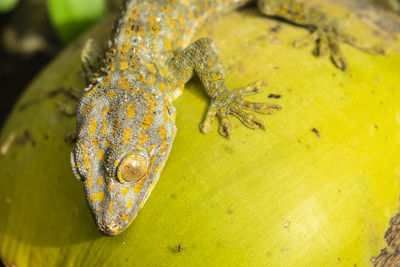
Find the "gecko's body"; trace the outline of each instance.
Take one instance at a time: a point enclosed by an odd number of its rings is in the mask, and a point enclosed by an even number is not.
[[[204,133],[208,132],[215,115],[219,118],[221,135],[231,136],[232,128],[227,114],[234,114],[247,126],[254,129],[263,126],[260,119],[242,110],[247,109],[262,113],[272,113],[281,107],[275,104],[247,102],[242,97],[256,93],[266,84],[262,82],[229,91],[225,83],[223,71],[212,40],[207,38],[200,39],[189,45],[196,30],[214,13],[226,12],[250,2],[246,0],[214,0],[204,1],[174,0],[148,1],[132,0],[124,2],[105,55],[101,54],[92,40],[88,42],[82,54],[83,64],[89,83],[78,105],[77,120],[78,141],[71,155],[72,166],[75,174],[84,184],[88,203],[96,223],[101,232],[108,235],[119,234],[128,227],[144,204],[158,180],[171,149],[172,143],[177,131],[175,124],[175,109],[171,103],[182,91],[186,83],[196,72],[212,102],[200,129]],[[259,0],[258,5],[260,10],[264,15],[278,16],[300,25],[311,27],[318,38],[318,50],[321,54],[327,50],[331,51],[332,60],[340,68],[344,69],[346,65],[338,48],[339,39],[350,42],[345,36],[338,33],[335,27],[326,22],[324,14],[291,0]],[[353,37],[352,44],[367,50],[373,48],[361,45]]]

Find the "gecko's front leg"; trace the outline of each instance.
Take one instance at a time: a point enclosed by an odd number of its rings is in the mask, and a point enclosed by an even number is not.
[[[265,114],[272,114],[281,109],[280,105],[272,103],[257,103],[244,100],[245,96],[255,94],[266,87],[267,81],[256,82],[244,87],[230,90],[226,84],[223,69],[218,57],[216,47],[212,39],[208,38],[203,38],[198,40],[185,49],[177,51],[169,63],[169,67],[170,73],[167,79],[169,83],[169,88],[181,88],[192,76],[194,72],[196,72],[205,88],[206,92],[210,98],[210,105],[204,120],[200,126],[201,133],[208,133],[211,129],[214,118],[218,116],[220,123],[219,132],[224,136],[229,137],[233,132],[233,128],[228,115],[231,114],[237,117],[248,127],[252,129],[256,129],[260,127],[264,128],[263,122],[257,117],[242,110],[246,109]]]

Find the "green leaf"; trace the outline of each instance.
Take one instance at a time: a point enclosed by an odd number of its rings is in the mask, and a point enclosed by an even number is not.
[[[51,20],[61,38],[66,42],[70,42],[78,36],[90,26],[104,16],[106,12],[106,0],[48,0],[48,8]]]
[[[7,12],[11,10],[15,7],[18,2],[18,0],[1,0],[0,3],[0,12]]]

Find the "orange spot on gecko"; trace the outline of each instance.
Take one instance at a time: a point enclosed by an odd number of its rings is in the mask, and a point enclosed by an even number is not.
[[[106,75],[108,76],[105,76],[101,85],[102,89],[103,88],[110,85],[111,77],[111,75]]]
[[[214,73],[213,76],[213,81],[216,82],[221,79],[221,76],[217,74]]]
[[[153,120],[153,116],[152,113],[147,113],[144,118],[142,122],[142,129],[145,130],[150,126]]]
[[[90,188],[92,186],[93,180],[91,176],[88,176],[88,177],[85,182],[86,187]]]
[[[141,94],[142,93],[142,89],[138,88],[137,88],[133,90],[132,93],[133,94]]]
[[[131,47],[131,43],[127,41],[127,42],[124,43],[121,48],[121,52],[125,54],[129,51]]]
[[[90,117],[89,124],[89,135],[92,136],[94,135],[97,127],[97,121],[92,117],[91,119]]]
[[[154,64],[150,63],[149,62],[146,66],[148,70],[152,73],[156,73],[157,71],[157,69]]]
[[[128,62],[124,61],[123,60],[120,64],[120,70],[122,71],[128,69]]]
[[[118,167],[120,162],[121,161],[117,160],[114,162],[114,166],[117,167]]]
[[[183,14],[180,14],[178,17],[180,27],[182,28],[180,29],[183,29],[185,25],[185,18]]]
[[[110,200],[108,209],[108,213],[111,215],[114,215],[113,205],[113,201],[111,200]]]
[[[128,26],[124,28],[124,35],[128,37],[132,35],[133,33],[132,27],[128,25]]]
[[[131,9],[130,16],[130,17],[136,20],[137,19],[139,15],[140,9],[139,7],[134,7]]]
[[[107,114],[110,109],[110,107],[111,106],[107,105],[103,107],[101,111],[101,114],[104,116]]]
[[[166,88],[166,86],[164,82],[161,82],[159,85],[159,90],[162,92],[164,92]]]
[[[130,218],[129,214],[122,214],[124,215],[120,215],[119,218],[122,220],[129,220],[129,216]]]
[[[166,105],[164,105],[163,108],[164,117],[163,118],[164,123],[168,122],[168,110]]]
[[[121,191],[122,195],[125,196],[126,196],[129,191],[129,190],[131,186],[124,186]]]
[[[147,151],[149,152],[147,153],[151,153],[155,148],[155,145],[151,145],[149,146]]]
[[[98,139],[96,138],[92,138],[91,143],[92,141],[92,145],[95,147],[98,147],[99,145]]]
[[[97,180],[97,183],[99,186],[103,185],[104,182],[103,177],[99,176]]]
[[[157,167],[155,170],[156,173],[160,172],[161,168],[161,164],[158,166]]]
[[[96,86],[95,86],[84,96],[88,97],[97,91],[98,87]]]
[[[115,136],[117,134],[119,125],[119,121],[118,120],[114,120],[113,123],[113,130],[112,135]]]
[[[166,20],[166,24],[172,29],[174,29],[176,26],[176,21],[172,18],[167,18]]]
[[[107,96],[112,99],[113,98],[116,96],[116,92],[114,90],[111,90],[107,91]]]
[[[126,208],[129,209],[132,207],[133,203],[133,199],[131,198],[129,198],[128,201],[127,205],[126,203]]]
[[[142,144],[147,142],[148,138],[148,135],[145,133],[141,133],[143,134],[140,134],[138,138],[140,143]]]
[[[84,146],[82,146],[83,164],[84,162],[85,167],[88,169],[90,169],[91,166],[88,155],[87,154],[87,148]]]
[[[128,90],[133,86],[128,82],[128,81],[126,77],[121,77],[120,80],[119,80],[117,85],[122,88]]]
[[[107,133],[108,124],[108,120],[107,119],[103,119],[102,125],[101,132],[102,135],[106,135]]]
[[[148,79],[148,83],[153,86],[155,85],[155,81],[156,81],[155,75],[151,74],[148,76],[149,81]]]
[[[91,109],[94,105],[94,103],[92,102],[87,104],[83,107],[82,111],[82,115],[84,116],[88,115],[87,114]]]
[[[147,85],[147,82],[144,76],[145,75],[139,74],[138,77],[141,82],[145,85]]]
[[[131,140],[132,134],[132,129],[129,127],[128,127],[124,129],[122,135],[122,144],[127,144]]]
[[[97,151],[98,156],[101,162],[104,163],[104,157],[105,151],[101,149]]]
[[[102,202],[104,198],[104,193],[101,191],[100,191],[96,193],[91,193],[90,196],[90,201],[93,202],[97,201]]]
[[[110,145],[110,141],[107,139],[106,139],[104,144],[106,145],[104,146],[108,148]]]
[[[154,35],[158,35],[160,32],[160,27],[157,21],[157,16],[154,14],[150,14],[148,18],[149,25],[150,29],[150,32]]]
[[[126,110],[126,117],[130,119],[132,119],[135,115],[135,102],[132,102],[128,104]]]
[[[159,153],[159,155],[161,155],[165,152],[167,144],[165,140],[160,144],[161,150]]]
[[[161,125],[158,130],[158,133],[161,139],[164,140],[166,137],[166,129],[164,125]]]
[[[136,31],[137,35],[140,36],[144,36],[145,32],[143,27],[141,26],[137,26]]]
[[[144,93],[143,97],[145,98],[148,104],[147,114],[144,117],[142,123],[142,129],[145,130],[150,126],[153,121],[153,111],[156,105],[154,95],[148,93]]]
[[[165,77],[167,77],[169,73],[169,70],[166,68],[162,68],[160,71],[161,75]]]
[[[110,62],[109,68],[109,72],[114,72],[115,70],[115,62],[113,58]]]
[[[164,38],[164,47],[166,51],[171,51],[172,49],[171,39],[167,36]]]

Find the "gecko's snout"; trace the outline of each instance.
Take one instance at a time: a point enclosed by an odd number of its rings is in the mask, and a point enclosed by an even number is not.
[[[121,233],[120,228],[120,226],[114,221],[109,222],[111,223],[105,224],[106,223],[99,225],[99,229],[104,235],[111,236],[117,235]]]

